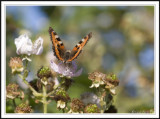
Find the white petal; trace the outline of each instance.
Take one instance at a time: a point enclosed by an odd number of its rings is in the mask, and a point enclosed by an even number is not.
[[[59,68],[57,64],[56,63],[55,64],[53,60],[50,61],[51,67],[54,71],[59,73]]]
[[[109,90],[111,93],[115,95],[116,93],[115,88],[113,88]]]
[[[60,99],[58,102],[57,100],[57,108],[60,107],[60,101],[61,103]]]
[[[64,102],[60,100],[58,101],[57,102],[57,108],[60,107],[61,108],[65,108],[65,102]]]
[[[93,83],[90,87],[91,88],[95,87],[94,86]]]
[[[65,108],[65,102],[61,101],[60,108]]]
[[[18,51],[16,51],[18,55],[20,54],[24,54],[31,55],[32,51],[32,43],[28,36],[24,34],[25,35],[22,35],[15,39],[15,43],[17,50]]]
[[[32,54],[40,55],[43,51],[43,40],[40,36],[35,42],[33,46],[33,49]]]
[[[99,83],[95,83],[94,85],[96,88],[99,87],[100,84]]]

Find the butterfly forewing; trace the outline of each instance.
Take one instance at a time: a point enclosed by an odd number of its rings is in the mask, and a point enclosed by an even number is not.
[[[63,57],[65,52],[65,48],[63,43],[62,42],[60,38],[54,30],[50,27],[49,28],[49,32],[52,44],[52,47],[55,55],[59,60],[64,61]]]
[[[67,62],[71,62],[72,61],[76,58],[78,57],[81,52],[83,47],[85,46],[88,41],[92,36],[92,32],[90,33],[86,36],[80,41],[79,42],[76,46],[72,49],[70,59],[67,60]]]

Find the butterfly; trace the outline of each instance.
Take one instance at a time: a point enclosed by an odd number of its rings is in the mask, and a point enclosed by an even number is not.
[[[87,35],[77,44],[76,45],[70,52],[70,50],[66,50],[63,43],[60,38],[54,30],[50,27],[49,26],[49,31],[48,29],[50,36],[50,37],[52,44],[52,48],[54,53],[58,60],[62,61],[64,63],[69,63],[71,62],[78,57],[81,52],[83,47],[85,46],[88,41],[92,36],[92,32],[91,32]]]

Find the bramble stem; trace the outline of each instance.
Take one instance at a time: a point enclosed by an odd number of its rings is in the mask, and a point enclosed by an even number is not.
[[[55,89],[47,94],[47,97],[53,94],[56,90],[61,84],[60,82]]]
[[[15,99],[11,100],[13,101],[13,104],[16,109],[16,106]]]
[[[46,100],[47,96],[46,91],[46,87],[47,86],[43,85],[43,103],[44,113],[47,113],[47,102]]]
[[[38,93],[29,83],[25,80],[25,77],[20,74],[18,74],[20,78],[22,78],[24,83],[26,84],[33,93],[33,95],[39,97],[37,96],[42,96],[42,93]]]

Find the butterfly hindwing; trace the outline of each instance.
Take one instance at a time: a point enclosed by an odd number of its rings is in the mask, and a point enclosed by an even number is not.
[[[76,58],[78,57],[81,52],[83,47],[85,46],[88,41],[92,36],[92,32],[90,33],[86,36],[80,41],[79,42],[76,46],[72,49],[70,59],[67,60],[67,62],[71,62],[72,61]]]
[[[63,43],[62,42],[60,38],[54,30],[50,27],[49,28],[49,32],[51,39],[52,43],[52,47],[55,55],[58,59],[59,60],[64,61],[63,57],[65,52],[65,48]]]

